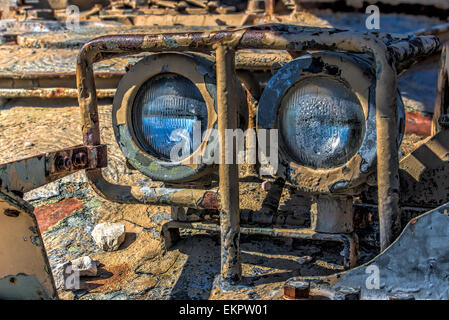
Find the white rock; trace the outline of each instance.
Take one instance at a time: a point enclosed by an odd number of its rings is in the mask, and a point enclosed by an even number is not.
[[[69,290],[77,290],[81,288],[80,277],[85,276],[97,276],[97,266],[99,265],[99,261],[91,259],[88,255],[80,258],[70,261],[65,262],[57,265],[53,272],[53,276],[55,283],[56,289]]]
[[[70,261],[67,261],[67,262],[59,264],[58,264],[54,270],[52,270],[53,276],[55,283],[56,288],[59,289],[66,289],[65,286],[66,275],[65,272],[68,266],[72,266],[71,265]]]
[[[80,276],[96,276],[97,274],[97,266],[99,265],[99,261],[92,259],[88,256],[84,256],[82,257],[81,257],[71,261],[73,270],[79,272]]]
[[[81,288],[80,283],[80,276],[78,272],[73,270],[72,264],[71,260],[58,265],[53,272],[53,276],[55,283],[56,289],[69,290],[78,290]]]
[[[30,147],[35,145],[31,142],[24,142],[24,146],[26,147]]]
[[[92,236],[96,243],[98,247],[105,251],[116,251],[123,242],[125,238],[125,226],[118,223],[113,223],[107,222],[105,223],[101,223],[95,226],[94,230],[92,232]]]

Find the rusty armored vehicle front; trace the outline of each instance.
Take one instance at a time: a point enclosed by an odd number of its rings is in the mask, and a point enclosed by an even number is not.
[[[364,22],[342,27],[339,13],[309,9],[308,1],[154,1],[49,1],[41,5],[20,3],[2,11],[3,25],[0,65],[0,93],[4,106],[0,114],[5,149],[0,170],[1,199],[0,298],[12,299],[125,297],[129,299],[190,298],[377,299],[447,299],[447,283],[448,191],[449,150],[447,124],[448,92],[448,23],[441,18],[408,16],[397,25],[387,16],[384,29],[367,31],[365,13],[346,13]],[[119,252],[102,252],[91,238],[92,229],[101,222],[120,222],[127,228]],[[99,261],[93,279],[74,284],[64,262],[90,254]],[[449,10],[444,1],[383,1],[388,5],[421,5],[426,11]],[[359,8],[359,1],[345,1],[348,7]],[[293,263],[301,268],[279,273]],[[269,249],[277,253],[277,259],[270,257]]]

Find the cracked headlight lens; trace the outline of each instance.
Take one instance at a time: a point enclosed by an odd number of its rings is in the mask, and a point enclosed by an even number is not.
[[[361,105],[356,95],[343,83],[334,79],[320,76],[307,78],[298,82],[289,89],[281,101],[280,108],[279,126],[283,140],[290,154],[298,164],[315,169],[337,167],[345,163],[356,154],[362,143],[365,130],[365,116]]]

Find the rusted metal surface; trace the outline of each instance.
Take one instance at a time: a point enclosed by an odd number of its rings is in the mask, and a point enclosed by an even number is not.
[[[350,233],[354,231],[354,226],[353,222],[354,218],[353,200],[352,196],[338,196],[332,197],[320,195],[312,198],[311,213],[311,227],[315,232],[334,233]]]
[[[377,171],[381,249],[385,249],[394,239],[400,229],[399,218],[398,195],[399,191],[396,100],[391,98],[396,96],[396,73],[394,62],[398,63],[403,58],[411,56],[407,52],[414,52],[413,45],[402,47],[404,54],[391,56],[385,43],[370,34],[362,34],[339,30],[276,25],[269,25],[242,29],[201,33],[203,32],[144,35],[116,35],[97,38],[85,44],[79,54],[77,62],[77,82],[79,94],[79,101],[83,123],[83,137],[85,145],[92,146],[100,144],[100,140],[97,101],[93,71],[93,64],[105,59],[142,52],[181,51],[210,51],[219,46],[232,47],[236,50],[245,49],[274,49],[294,51],[313,50],[337,50],[364,53],[371,55],[375,62],[376,69],[377,143]],[[97,190],[104,188],[105,182],[98,170],[88,170],[86,174]],[[430,37],[428,42],[436,44],[438,41]],[[121,198],[120,193],[115,193],[115,196],[105,198]],[[114,187],[109,187],[107,192],[99,192],[103,194],[110,192]],[[238,189],[236,180],[233,184],[234,189]]]
[[[236,161],[237,147],[234,142],[229,149],[229,142],[225,133],[226,129],[236,130],[237,126],[237,120],[238,116],[236,90],[237,78],[235,72],[235,58],[234,47],[218,44],[216,51],[217,85],[217,104],[219,140],[220,155],[219,176],[219,189],[221,201],[220,219],[221,239],[221,280],[229,282],[237,282],[241,280],[240,241],[240,221],[239,198],[239,178],[238,165]],[[228,154],[230,154],[232,162],[228,164]]]
[[[17,196],[2,189],[0,193],[0,233],[2,237],[0,244],[0,299],[4,300],[13,299],[39,300],[46,299],[57,299],[57,294],[45,249],[32,208],[30,205]]]
[[[343,245],[343,249],[342,254],[344,258],[344,267],[347,269],[357,266],[358,257],[358,238],[355,233],[349,234],[329,234],[316,232],[310,229],[302,228],[267,227],[263,227],[247,226],[245,225],[240,227],[240,234],[257,235],[263,235],[275,238],[287,238],[309,240],[313,240],[339,242]],[[179,229],[192,229],[219,232],[221,232],[221,228],[217,221],[189,222],[171,221],[163,225],[164,235],[169,235],[168,230]],[[165,245],[167,249],[169,246]]]
[[[340,291],[357,292],[356,297],[365,300],[387,300],[430,299],[449,300],[448,294],[449,288],[447,280],[448,261],[447,260],[448,253],[447,239],[449,235],[449,205],[446,204],[409,221],[401,234],[386,250],[369,262],[351,270],[324,277],[298,277],[292,278],[287,281],[302,281],[310,283],[313,296],[331,299],[338,299]]]
[[[150,185],[136,186],[117,185],[109,182],[104,178],[99,169],[86,170],[86,175],[90,181],[92,187],[97,194],[108,200],[121,203],[142,204],[172,206],[187,207],[197,209],[207,209],[220,210],[220,197],[217,191],[213,190],[191,189],[177,188],[179,189],[161,188],[155,188]]]
[[[284,299],[288,300],[305,299],[309,298],[310,290],[310,282],[291,281],[287,283],[286,283],[284,287]]]
[[[207,209],[220,210],[221,205],[219,200],[220,198],[216,191],[196,189],[188,189],[150,188],[146,187],[138,188],[133,187],[131,190],[132,195],[137,199],[139,203],[172,206],[184,206],[196,209]]]
[[[210,175],[214,167],[206,165],[203,161],[197,161],[215,150],[217,142],[210,139],[211,134],[206,131],[205,135],[190,155],[175,165],[169,161],[163,161],[155,154],[143,151],[145,147],[141,145],[135,134],[132,118],[134,100],[139,89],[144,82],[160,73],[162,69],[167,73],[173,73],[184,77],[196,85],[206,105],[207,113],[207,128],[216,127],[218,118],[216,108],[217,97],[213,62],[208,58],[191,54],[175,53],[162,53],[148,56],[133,66],[120,82],[113,103],[112,120],[115,136],[123,153],[133,167],[152,179],[175,183],[188,182],[202,177],[206,180],[210,179]]]
[[[346,4],[359,8],[363,7],[366,3],[370,4],[374,4],[381,3],[395,6],[400,5],[414,5],[433,6],[439,9],[449,9],[449,3],[444,0],[380,0],[382,1],[374,0],[346,0]],[[300,0],[306,2],[311,0]],[[317,0],[320,1],[326,1],[324,0]]]
[[[265,0],[265,13],[268,15],[273,15],[275,12],[275,7],[276,1],[274,0]]]
[[[419,61],[424,59],[437,52],[439,48],[440,42],[438,38],[434,36],[426,35],[419,36],[415,34],[393,39],[384,35],[384,40],[387,44],[391,55],[395,62],[395,66],[399,74],[400,73]]]
[[[270,186],[269,191],[262,204],[260,211],[255,212],[248,216],[245,222],[251,223],[262,224],[275,224],[279,223],[277,214],[280,201],[285,183],[285,180],[281,178],[277,178]]]
[[[400,186],[401,204],[411,206],[433,208],[446,203],[449,198],[449,183],[447,177],[449,173],[449,130],[445,129],[430,138],[410,154],[401,160],[400,165]]]
[[[68,198],[70,199],[65,199],[59,202],[54,203],[47,205],[36,207],[34,210],[34,214],[38,223],[39,229],[42,233],[46,232],[49,228],[57,223],[61,220],[70,215],[75,211],[83,208],[83,203],[75,198]]]
[[[107,157],[105,144],[91,147],[83,146],[73,147],[58,151],[44,154],[0,165],[0,187],[11,192],[15,192],[21,194],[61,178],[82,169],[101,168],[107,166]]]
[[[8,46],[0,46],[0,78],[20,80],[55,79],[63,80],[67,78],[75,77],[76,73],[76,69],[73,63],[79,51],[78,48],[90,39],[86,37],[77,42],[75,49],[64,49],[52,47],[51,43],[46,43],[43,38],[42,43],[50,48],[28,48],[14,45]],[[236,53],[236,68],[239,70],[272,70],[273,65],[281,65],[291,60],[291,56],[286,51],[270,50],[259,51],[249,50],[241,50]],[[127,56],[123,57],[104,61],[94,64],[94,68],[96,80],[118,77],[120,77],[126,74],[125,70],[127,65],[133,65],[142,59],[143,57]],[[105,30],[103,34],[114,33],[109,30]],[[13,54],[20,50],[20,56]],[[137,32],[133,28],[128,32]],[[89,36],[94,36],[93,31]]]
[[[0,98],[41,98],[45,99],[66,98],[78,98],[78,91],[74,88],[45,88],[23,89],[12,89],[0,88]],[[97,96],[99,99],[108,98],[113,98],[115,94],[115,89],[97,89]]]
[[[447,115],[449,112],[449,44],[446,44],[443,49],[441,54],[440,63],[440,68],[438,78],[437,90],[437,94],[435,102],[434,112],[432,122],[431,131],[432,135],[436,134],[440,129],[439,119],[444,115]]]
[[[449,198],[449,183],[447,179],[449,172],[449,129],[442,127],[441,130],[421,143],[416,149],[402,159],[399,164],[400,192],[400,205],[403,206],[426,208],[433,208],[445,204]],[[375,195],[376,191],[374,186],[362,194],[362,198],[369,203],[376,203]]]
[[[409,35],[421,36],[424,35],[429,35],[438,36],[440,40],[440,41],[445,40],[449,37],[449,23],[444,23],[428,28],[423,28],[413,32],[413,33]]]

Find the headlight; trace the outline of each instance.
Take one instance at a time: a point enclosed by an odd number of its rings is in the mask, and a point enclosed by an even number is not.
[[[206,104],[198,88],[188,79],[182,76],[171,73],[166,73],[154,77],[146,81],[139,90],[134,101],[132,113],[134,130],[137,138],[144,150],[161,160],[170,161],[170,153],[176,144],[182,142],[182,135],[186,134],[185,141],[190,141],[188,153],[190,155],[194,152],[193,137],[195,125],[200,125],[201,138],[207,128],[208,113]],[[179,158],[185,156],[180,153]],[[175,136],[173,132],[179,132]]]
[[[305,79],[295,84],[280,101],[280,109],[279,126],[282,137],[291,155],[296,159],[299,164],[316,169],[321,168],[332,168],[343,164],[356,154],[362,142],[365,129],[365,122],[363,109],[354,93],[341,82],[327,77],[317,77],[313,79]]]
[[[257,116],[257,129],[279,129],[279,160],[281,171],[277,174],[285,177],[288,181],[307,193],[318,194],[328,194],[342,192],[360,185],[375,170],[377,151],[376,110],[375,100],[376,82],[374,70],[370,61],[365,56],[338,52],[319,52],[299,57],[286,64],[270,79],[261,96]],[[404,108],[398,92],[397,100],[398,124],[398,145],[400,144],[404,130]]]
[[[203,183],[208,182],[200,179],[211,180],[217,167],[213,161],[218,149],[218,140],[209,129],[217,128],[216,91],[216,76],[213,58],[202,55],[183,53],[160,53],[147,56],[134,65],[121,79],[114,97],[112,116],[113,127],[117,142],[128,162],[132,167],[154,180],[172,183],[184,183],[199,180]],[[245,96],[242,91],[240,105],[241,119],[248,119],[248,112]]]

